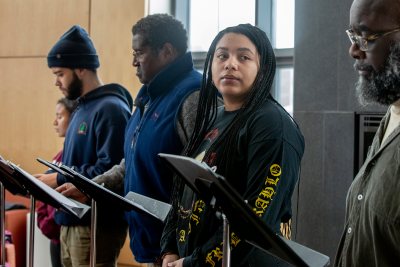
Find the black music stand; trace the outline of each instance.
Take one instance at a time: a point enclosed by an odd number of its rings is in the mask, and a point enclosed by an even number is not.
[[[329,265],[329,257],[295,242],[286,239],[276,234],[252,211],[250,207],[241,197],[234,188],[232,188],[225,178],[217,174],[206,164],[188,157],[160,153],[159,155],[173,170],[177,172],[192,189],[206,199],[215,198],[216,203],[216,207],[220,207],[234,229],[247,242],[284,261],[295,266],[307,266],[324,267]],[[225,244],[229,244],[229,228],[225,218],[223,218],[224,225],[224,245],[223,249],[227,250],[223,255],[229,259],[223,259],[223,266],[229,266],[230,262],[230,255],[229,246]]]
[[[163,222],[164,222],[172,205],[144,196],[130,191],[125,197],[119,195],[101,185],[82,175],[71,168],[62,164],[57,165],[42,159],[38,158],[38,161],[63,175],[83,193],[87,196],[92,199],[91,230],[90,266],[95,266],[96,258],[96,245],[95,241],[96,237],[97,218],[97,202],[106,202],[127,211],[133,211],[138,212],[147,216],[151,216]]]
[[[12,162],[4,160],[0,155],[0,182],[4,188],[8,190],[13,194],[18,194],[24,196],[30,196],[31,200],[30,215],[29,253],[28,262],[29,267],[33,267],[34,249],[34,228],[36,223],[35,220],[35,201],[39,200],[52,206],[58,209],[61,209],[79,218],[83,217],[90,207],[73,200],[67,198],[42,182]],[[5,221],[5,217],[3,211],[3,206],[5,201],[2,200],[1,204],[2,214],[1,223],[3,229]],[[5,246],[5,241],[2,235],[1,245],[3,250]],[[1,256],[5,258],[3,253]]]

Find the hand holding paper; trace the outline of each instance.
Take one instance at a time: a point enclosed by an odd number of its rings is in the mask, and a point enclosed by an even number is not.
[[[79,190],[71,183],[64,183],[64,184],[56,188],[56,191],[69,198],[73,199],[77,201],[85,204],[89,203],[90,199],[89,197],[84,194]]]
[[[48,174],[38,174],[32,175],[35,177],[39,180],[47,185],[52,188],[56,188],[58,186],[57,181],[57,173],[50,173]]]

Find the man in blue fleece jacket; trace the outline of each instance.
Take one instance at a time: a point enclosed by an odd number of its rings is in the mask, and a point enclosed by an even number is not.
[[[50,51],[47,58],[48,64],[56,78],[55,84],[68,99],[77,99],[78,103],[77,109],[72,115],[65,139],[62,159],[65,165],[74,167],[74,169],[88,178],[92,178],[102,173],[121,161],[123,154],[124,129],[130,117],[133,102],[128,90],[117,84],[111,84],[103,85],[96,70],[99,66],[99,60],[95,49],[86,31],[79,26],[75,25],[63,35]],[[116,266],[116,261],[126,237],[126,223],[124,219],[122,210],[112,209],[99,203],[98,210],[98,220],[96,238],[96,267]],[[80,220],[62,211],[58,211],[55,216],[55,221],[61,225],[61,253],[63,266],[68,267],[88,266],[90,250],[90,215]],[[66,178],[59,174],[54,173],[42,175],[38,178],[53,188],[66,184]]]
[[[170,16],[158,14],[148,16],[138,21],[132,28],[133,37],[132,46],[134,52],[133,65],[136,69],[136,75],[143,84],[135,100],[136,109],[126,128],[124,149],[125,163],[125,178],[124,183],[125,193],[132,191],[165,202],[170,202],[173,178],[173,174],[158,158],[158,153],[180,154],[191,132],[190,124],[194,124],[198,92],[195,92],[200,88],[201,74],[194,70],[191,54],[186,52],[187,48],[187,35],[182,23]],[[160,239],[163,228],[163,223],[149,216],[144,216],[135,212],[128,212],[127,216],[131,241],[130,247],[138,262],[156,264],[160,255]]]
[[[128,123],[125,133],[124,154],[125,159],[121,163],[102,175],[95,178],[95,181],[114,191],[123,190],[127,193],[131,191],[165,202],[170,202],[173,178],[173,174],[158,158],[158,153],[165,153],[180,154],[193,128],[201,79],[201,74],[194,70],[191,54],[187,50],[187,34],[181,22],[168,15],[162,14],[154,14],[141,19],[133,26],[132,31],[133,65],[136,69],[136,74],[143,85],[138,94],[135,101],[136,109]],[[163,228],[163,223],[152,217],[131,211],[127,213],[131,243],[130,246],[136,260],[149,266],[160,266],[160,240]],[[73,196],[77,194],[76,189],[71,189],[63,193]]]

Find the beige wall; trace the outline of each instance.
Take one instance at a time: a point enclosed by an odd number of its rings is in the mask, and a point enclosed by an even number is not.
[[[104,83],[117,82],[126,87],[134,97],[140,86],[131,63],[132,58],[131,39],[131,26],[145,14],[145,0],[0,0],[0,31],[1,35],[0,52],[0,155],[12,161],[32,173],[44,172],[45,168],[35,160],[38,156],[50,160],[62,147],[63,140],[56,135],[52,126],[55,110],[55,103],[62,95],[54,84],[54,78],[47,66],[46,55],[52,46],[66,30],[75,24],[79,24],[89,32],[96,47],[100,58],[99,74]],[[130,249],[126,245],[121,253],[119,266],[135,266]]]
[[[0,54],[0,155],[20,165],[31,173],[42,172],[45,168],[34,160],[38,157],[51,159],[62,146],[62,140],[56,136],[52,125],[56,100],[62,96],[57,87],[54,86],[54,78],[47,66],[46,55],[54,43],[58,40],[60,36],[74,24],[78,24],[87,29],[93,40],[100,58],[100,64],[99,73],[104,83],[115,82],[119,83],[126,87],[134,96],[140,86],[131,63],[131,27],[140,18],[144,16],[146,0],[0,0],[0,31],[1,35]]]

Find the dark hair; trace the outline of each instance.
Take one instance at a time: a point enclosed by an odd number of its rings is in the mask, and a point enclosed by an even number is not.
[[[187,33],[184,28],[182,23],[171,16],[166,14],[152,14],[154,15],[149,15],[139,20],[132,28],[132,35],[140,34],[144,40],[144,44],[149,46],[155,51],[159,50],[165,43],[170,43],[177,51],[180,55],[184,54],[187,50]]]
[[[210,47],[205,62],[203,78],[194,130],[190,140],[185,149],[184,154],[190,156],[194,156],[205,135],[212,127],[216,119],[218,102],[217,104],[218,91],[212,82],[212,63],[217,44],[224,35],[228,33],[235,33],[245,35],[255,45],[260,58],[260,67],[249,92],[241,108],[223,133],[219,136],[208,150],[203,161],[208,161],[212,152],[219,151],[217,159],[213,164],[218,166],[218,173],[224,175],[229,169],[236,143],[237,137],[240,129],[249,116],[262,106],[268,98],[272,99],[270,92],[275,74],[276,65],[274,52],[269,40],[264,32],[258,28],[249,24],[241,24],[236,26],[227,28],[218,33]]]
[[[59,104],[63,105],[69,114],[72,114],[76,108],[77,104],[77,101],[68,99],[69,98],[64,97],[62,98],[60,98],[57,102],[57,104]]]

